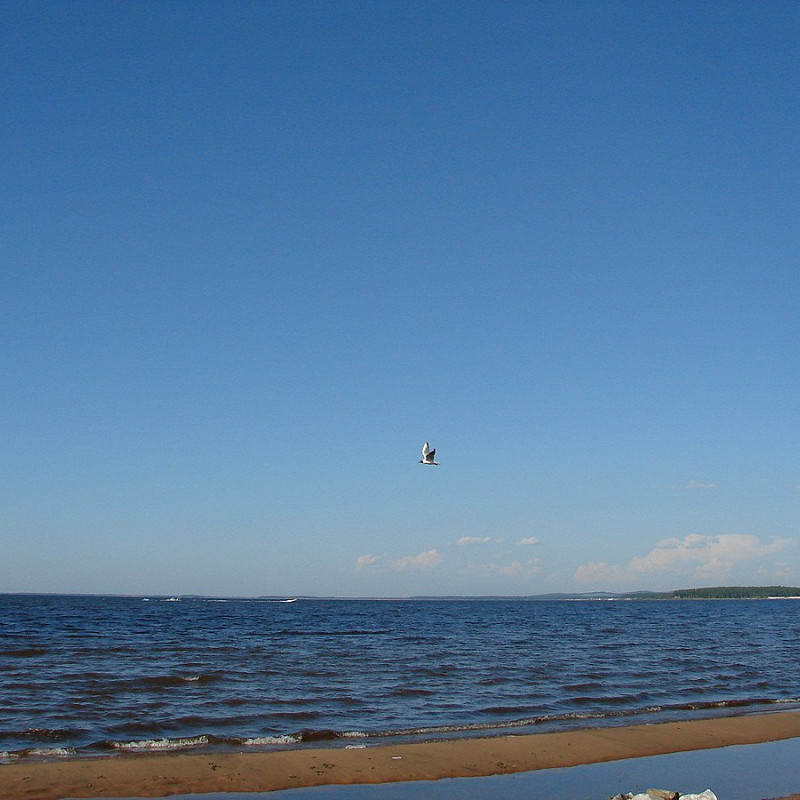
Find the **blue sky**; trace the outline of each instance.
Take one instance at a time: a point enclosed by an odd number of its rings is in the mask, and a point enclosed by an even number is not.
[[[797,421],[800,274],[798,135],[799,7],[791,2],[440,2],[4,3],[0,55],[3,92],[0,242],[0,437],[0,591],[265,595],[525,594],[565,590],[663,589],[730,583],[800,583],[800,438]],[[425,439],[437,448],[438,469],[417,464]]]

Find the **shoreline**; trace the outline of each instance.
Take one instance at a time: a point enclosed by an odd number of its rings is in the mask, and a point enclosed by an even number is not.
[[[55,762],[31,762],[0,765],[0,795],[5,800],[58,800],[62,798],[137,797],[165,797],[176,794],[200,794],[216,792],[264,792],[336,784],[372,784],[500,775],[739,745],[769,742],[800,737],[800,710],[764,714],[618,727],[586,728],[578,730],[354,748],[325,748],[247,753],[142,754]]]

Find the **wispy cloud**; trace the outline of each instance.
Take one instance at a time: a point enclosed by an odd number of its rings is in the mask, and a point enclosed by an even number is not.
[[[581,583],[598,582],[619,584],[650,575],[672,573],[676,576],[687,575],[699,579],[724,580],[736,565],[750,563],[755,564],[765,557],[778,552],[790,544],[789,539],[776,539],[768,544],[763,544],[757,536],[746,534],[724,534],[713,536],[691,534],[681,538],[672,538],[660,542],[646,556],[633,558],[625,565],[611,564],[604,562],[593,562],[579,566],[575,573],[575,579]]]
[[[500,563],[494,562],[475,565],[471,567],[473,573],[487,575],[485,574],[501,575],[507,577],[520,577],[536,575],[541,571],[541,560],[537,558],[523,560],[515,560],[509,563]]]
[[[441,555],[435,548],[415,555],[406,556],[396,559],[391,559],[385,556],[378,556],[370,554],[361,555],[357,560],[355,567],[356,571],[367,569],[375,569],[379,571],[393,571],[400,572],[410,570],[419,570],[428,569],[438,566],[442,561]]]
[[[396,571],[403,571],[407,569],[428,569],[436,566],[441,563],[442,557],[435,548],[430,550],[423,552],[415,556],[406,556],[395,561],[391,562],[391,568]]]
[[[528,537],[522,538],[519,542],[520,545],[535,545],[539,543],[539,539],[535,536]]]
[[[361,556],[357,559],[355,569],[360,570],[365,569],[379,562],[381,557],[367,554]]]
[[[531,575],[538,574],[541,570],[541,560],[537,558],[521,561],[515,561],[510,564],[503,567],[498,567],[498,571],[502,574],[509,576],[518,575]]]
[[[493,537],[491,536],[480,537],[468,536],[463,536],[454,543],[458,546],[462,546],[483,544],[487,544],[493,541]]]
[[[716,488],[716,484],[712,483],[705,483],[699,482],[691,478],[688,483],[682,488],[689,490],[700,489],[704,489],[708,490]]]

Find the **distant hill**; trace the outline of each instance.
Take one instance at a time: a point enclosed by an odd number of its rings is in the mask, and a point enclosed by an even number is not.
[[[592,601],[679,600],[702,599],[760,599],[793,597],[800,598],[800,587],[770,586],[721,586],[701,588],[681,589],[666,592],[640,591],[622,593],[600,592],[574,593],[552,593],[524,596],[419,596],[408,598],[415,600],[484,600],[507,601],[513,600],[544,601]]]
[[[790,597],[800,597],[800,588],[796,587],[774,586],[722,586],[716,587],[685,589],[680,589],[665,593],[641,592],[627,594],[623,596],[632,599],[760,599]]]

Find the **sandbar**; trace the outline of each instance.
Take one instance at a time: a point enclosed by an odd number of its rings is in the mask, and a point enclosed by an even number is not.
[[[264,792],[332,784],[369,784],[497,775],[574,766],[687,751],[775,741],[800,737],[800,710],[775,713],[619,727],[606,727],[545,733],[398,744],[351,749],[338,747],[262,752],[155,754],[0,764],[0,796],[5,800],[60,800],[64,798],[136,797],[166,797],[176,794],[198,794],[220,792]]]

